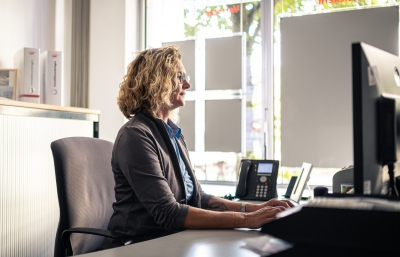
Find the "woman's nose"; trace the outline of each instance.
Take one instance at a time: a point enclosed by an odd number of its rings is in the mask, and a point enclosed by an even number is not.
[[[184,81],[183,85],[183,89],[185,89],[185,90],[190,88],[191,86],[189,82],[185,81]]]

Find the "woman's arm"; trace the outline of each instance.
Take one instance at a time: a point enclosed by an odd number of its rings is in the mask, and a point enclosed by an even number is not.
[[[212,196],[209,202],[207,210],[193,207],[190,206],[184,223],[185,228],[192,229],[222,229],[245,228],[259,228],[266,222],[274,220],[276,216],[276,214],[284,210],[293,206],[289,201],[280,201],[273,199],[267,202],[260,204],[254,204],[248,203],[246,206],[245,213],[241,212],[242,202],[236,202]]]
[[[192,229],[222,229],[245,228],[251,228],[255,229],[260,227],[266,222],[274,220],[276,216],[276,214],[284,210],[285,208],[281,206],[275,207],[265,207],[256,211],[251,213],[231,212],[219,212],[201,209],[190,206],[184,223],[185,228]]]
[[[241,212],[241,210],[242,202],[232,201],[214,196],[213,195],[208,203],[207,209],[213,211],[224,212],[228,211],[233,212]],[[266,202],[259,204],[246,203],[245,210],[247,212],[252,212],[256,211],[265,207],[274,207],[281,206],[285,208],[289,208],[294,206],[293,205],[290,201],[284,200],[280,201],[275,199],[273,199]]]

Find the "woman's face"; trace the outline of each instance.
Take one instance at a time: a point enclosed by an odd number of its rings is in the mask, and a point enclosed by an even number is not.
[[[185,98],[186,90],[190,88],[190,85],[188,81],[184,79],[184,75],[182,74],[186,74],[186,71],[181,61],[179,61],[178,66],[178,72],[177,76],[178,78],[182,78],[182,82],[178,81],[180,80],[173,80],[173,84],[175,85],[176,81],[177,81],[178,84],[176,89],[173,94],[171,100],[172,107],[170,108],[174,109],[185,105]]]

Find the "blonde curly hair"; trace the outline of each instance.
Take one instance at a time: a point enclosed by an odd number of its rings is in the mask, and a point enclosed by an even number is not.
[[[181,55],[177,46],[165,46],[163,47],[150,49],[140,52],[134,60],[129,64],[127,73],[124,77],[123,81],[120,85],[119,95],[117,101],[119,108],[125,117],[129,119],[134,115],[140,111],[148,111],[153,117],[158,118],[158,112],[162,107],[171,106],[170,100],[173,95],[178,84],[177,80],[178,64],[181,59]]]

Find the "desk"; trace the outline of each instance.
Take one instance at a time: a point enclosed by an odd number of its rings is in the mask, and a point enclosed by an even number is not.
[[[261,232],[254,230],[237,229],[239,230],[188,230],[167,236],[139,243],[127,246],[81,255],[87,257],[143,257],[157,257],[161,256],[166,257],[214,257],[228,256],[233,257],[237,256],[244,257],[255,257],[260,255],[241,247],[245,245],[243,239],[251,237],[255,237],[263,235]]]

